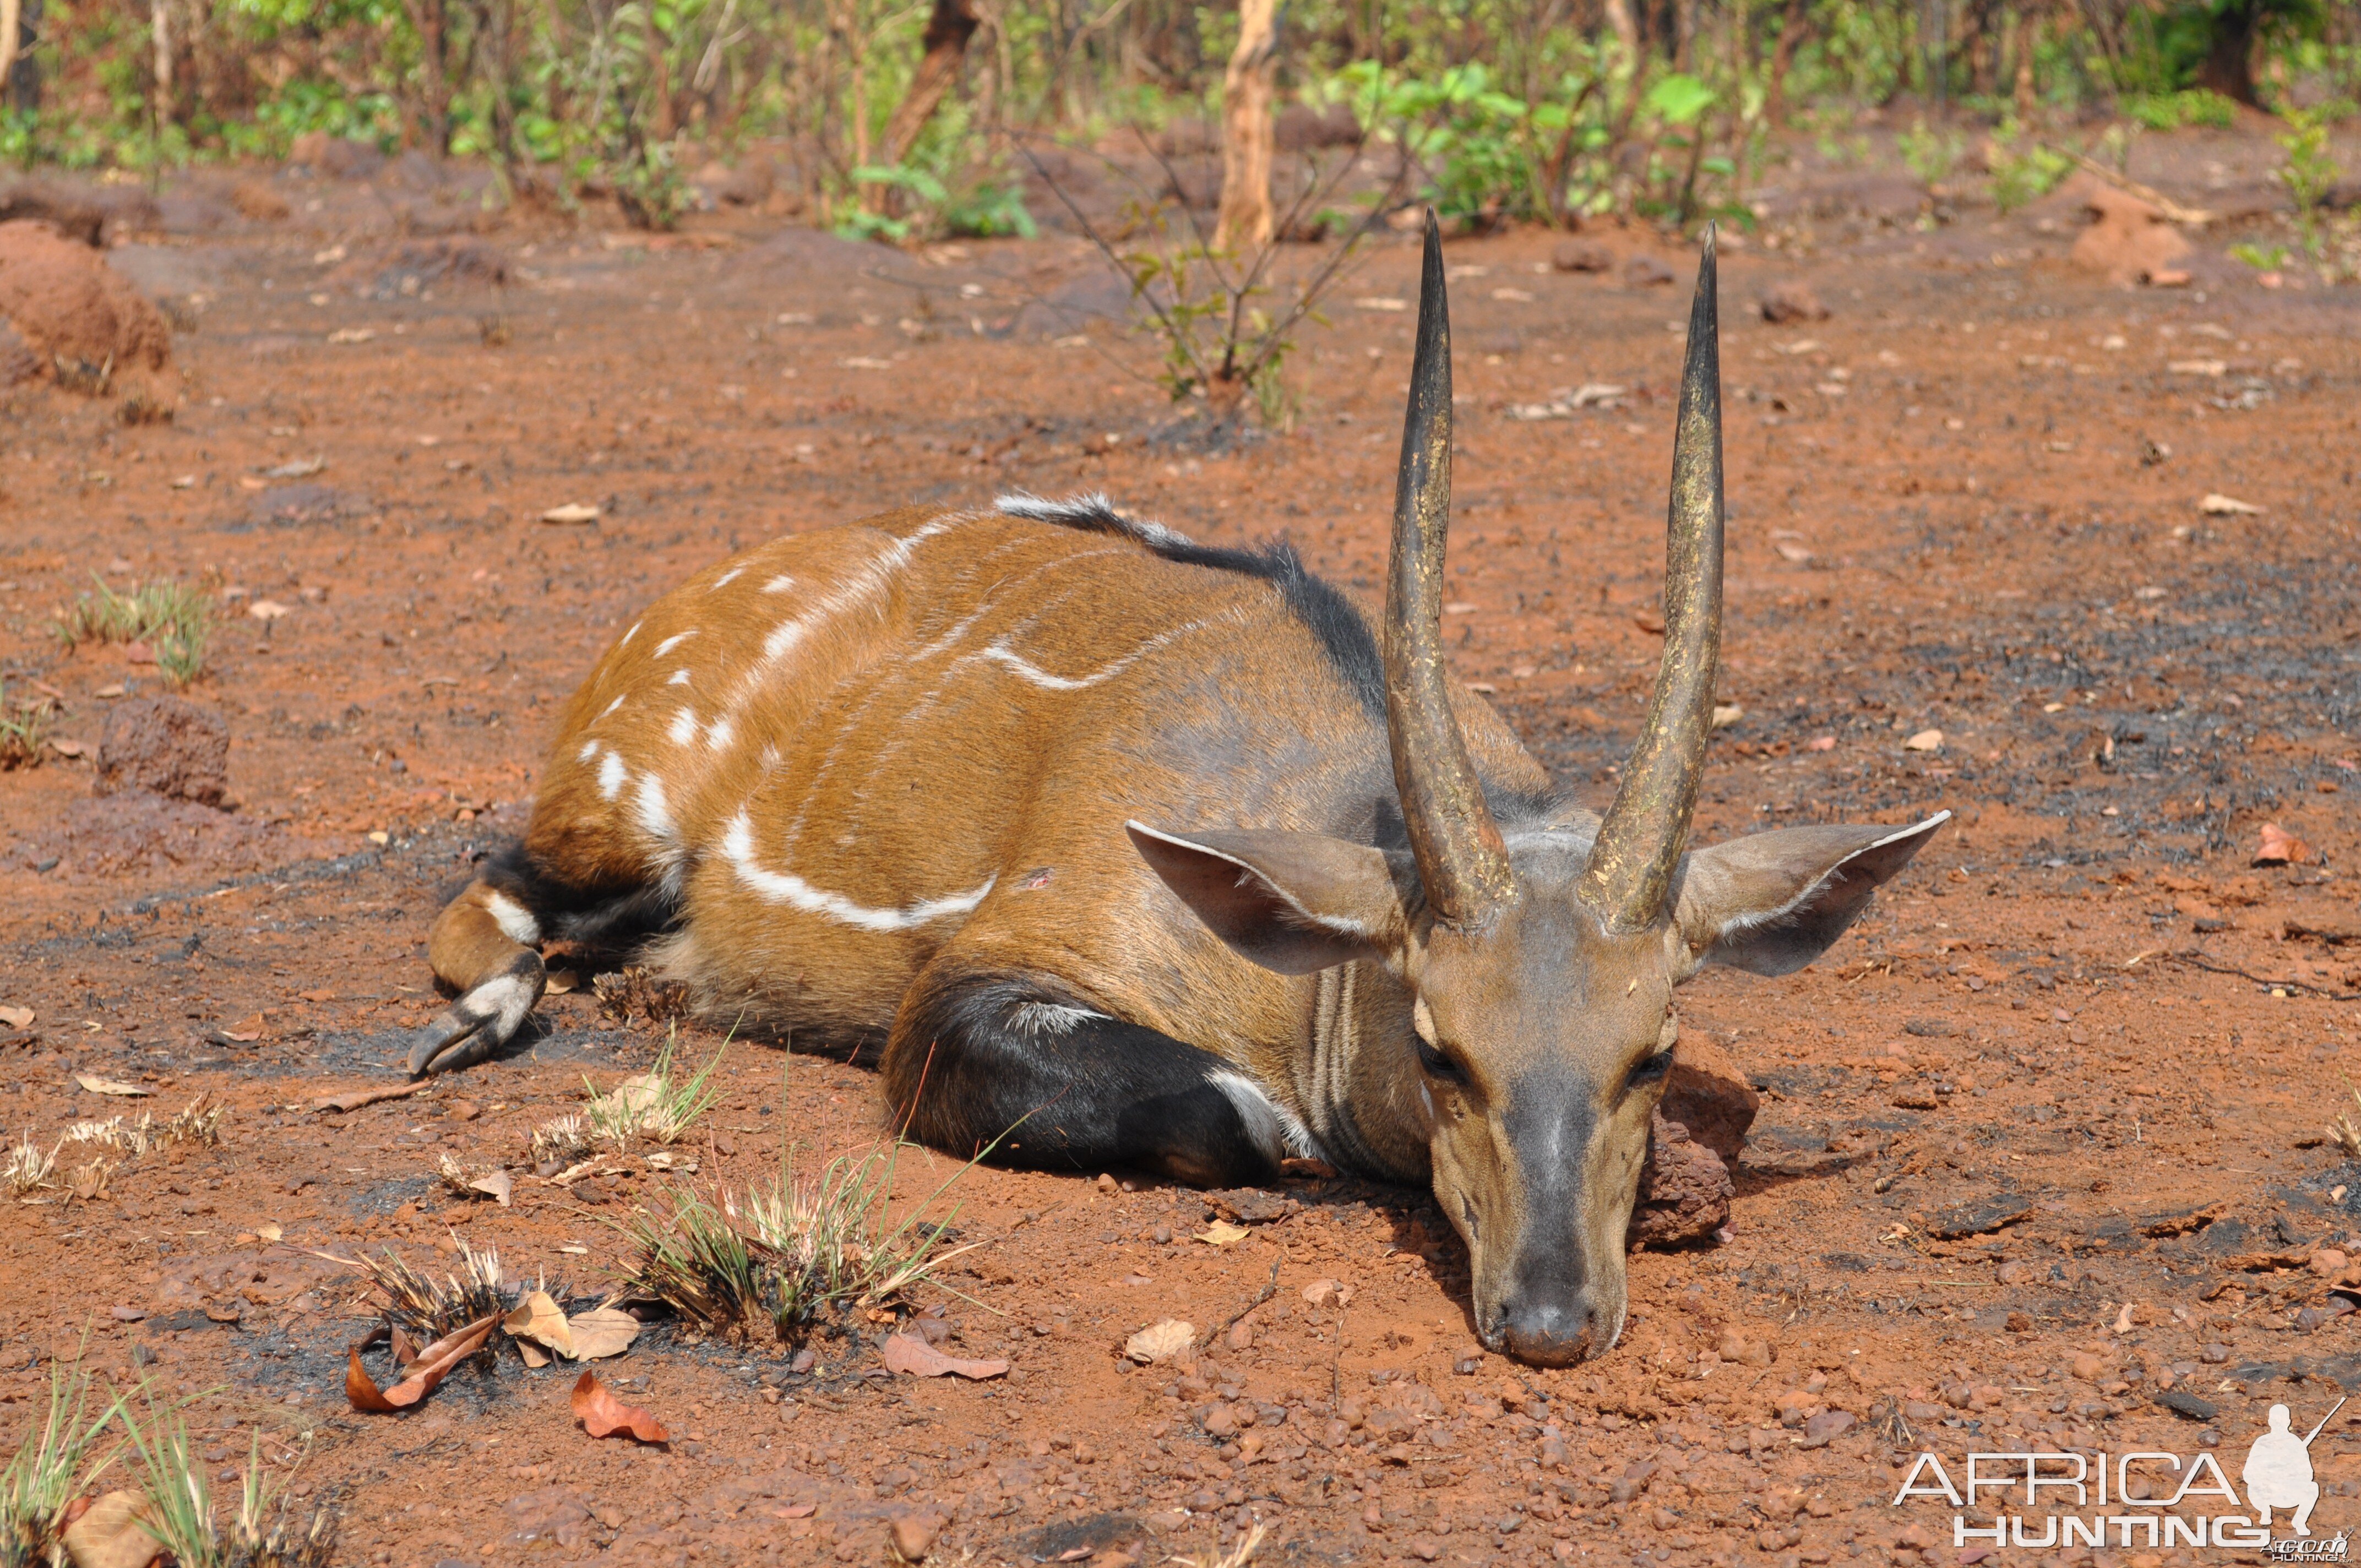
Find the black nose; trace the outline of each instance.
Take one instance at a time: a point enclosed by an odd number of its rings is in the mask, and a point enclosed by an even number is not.
[[[1589,1307],[1538,1299],[1505,1302],[1501,1317],[1503,1346],[1510,1356],[1532,1365],[1560,1366],[1580,1363],[1592,1354],[1599,1334],[1597,1315]]]

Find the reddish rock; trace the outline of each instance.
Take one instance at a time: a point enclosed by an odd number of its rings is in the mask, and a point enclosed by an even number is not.
[[[1798,280],[1791,280],[1773,286],[1760,298],[1759,308],[1763,320],[1773,324],[1789,324],[1827,320],[1831,313],[1809,286]]]
[[[2156,280],[2160,275],[2172,273],[2191,250],[2190,243],[2154,204],[2093,181],[2081,192],[2082,204],[2092,220],[2073,246],[2069,258],[2079,267],[2104,275],[2111,283],[2125,286]]]
[[[95,789],[99,795],[138,790],[216,806],[225,798],[229,731],[222,717],[178,696],[161,696],[120,702],[109,714],[99,744]]]

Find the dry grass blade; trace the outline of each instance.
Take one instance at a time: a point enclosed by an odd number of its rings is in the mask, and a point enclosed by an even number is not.
[[[391,1251],[357,1260],[318,1255],[364,1272],[386,1299],[388,1318],[426,1342],[439,1341],[488,1316],[503,1316],[513,1304],[503,1288],[497,1252],[490,1249],[477,1250],[454,1237],[459,1249],[460,1268],[438,1280],[421,1273]],[[481,1354],[490,1359],[489,1344]]]
[[[4,1165],[0,1163],[0,1185],[5,1185],[11,1196],[22,1198],[41,1189],[52,1186],[58,1147],[43,1154],[25,1134]]]
[[[666,1146],[677,1140],[719,1100],[719,1088],[711,1080],[727,1050],[726,1042],[702,1068],[684,1080],[674,1076],[673,1064],[678,1042],[676,1028],[650,1071],[627,1079],[604,1096],[593,1090],[582,1113],[595,1137],[622,1148],[643,1137]]]
[[[1192,1568],[1245,1568],[1256,1556],[1267,1534],[1267,1526],[1257,1523],[1236,1540],[1226,1552],[1212,1549],[1184,1557],[1174,1557],[1171,1562],[1188,1564]]]
[[[591,1154],[593,1146],[591,1130],[582,1115],[569,1113],[554,1118],[536,1127],[532,1135],[530,1152],[536,1166],[553,1164],[563,1166],[574,1164]]]
[[[2351,1107],[2340,1111],[2326,1131],[2348,1157],[2361,1158],[2361,1124],[2356,1124],[2354,1115],[2355,1110],[2361,1110],[2361,1087],[2356,1087],[2348,1076],[2346,1080]]]
[[[0,682],[0,771],[37,765],[42,758],[56,711],[52,700],[45,696],[34,702],[8,698],[5,682]]]

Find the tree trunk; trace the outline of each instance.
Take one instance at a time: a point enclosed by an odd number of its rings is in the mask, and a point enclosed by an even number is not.
[[[1624,54],[1626,66],[1635,64],[1639,58],[1640,38],[1638,27],[1630,0],[1604,0],[1604,10],[1607,23],[1615,35]]]
[[[2257,93],[2252,66],[2262,6],[2256,0],[2224,6],[2213,17],[2209,51],[2198,72],[2198,84],[2244,104],[2257,105]]]
[[[1774,131],[1784,127],[1786,82],[1795,52],[1808,32],[1807,0],[1788,0],[1781,33],[1773,49],[1766,87],[1765,123]]]
[[[408,0],[408,14],[419,41],[419,101],[405,140],[423,143],[438,157],[448,153],[450,89],[446,73],[446,20],[444,0]]]
[[[1274,136],[1272,104],[1276,61],[1276,0],[1241,0],[1239,37],[1224,77],[1224,181],[1213,244],[1216,250],[1230,251],[1259,247],[1270,242],[1274,227],[1270,184]]]
[[[2036,57],[2041,40],[2041,21],[2037,16],[2020,17],[2015,31],[2015,71],[2014,86],[2014,99],[2016,116],[2021,124],[2029,126],[2033,123],[2037,104],[2034,71]]]
[[[20,56],[19,47],[20,12],[19,0],[0,0],[0,82],[14,88],[13,79]],[[23,107],[12,91],[10,96],[12,106]]]
[[[1673,0],[1672,14],[1674,36],[1673,62],[1675,71],[1686,73],[1692,71],[1696,55],[1696,34],[1697,27],[1697,0]]]
[[[925,53],[906,93],[887,123],[880,152],[880,161],[888,167],[901,163],[944,97],[960,78],[967,49],[981,22],[972,0],[935,0],[923,41]]]
[[[169,11],[169,0],[150,0],[152,57],[151,108],[153,119],[152,129],[157,136],[173,120],[173,50]]]

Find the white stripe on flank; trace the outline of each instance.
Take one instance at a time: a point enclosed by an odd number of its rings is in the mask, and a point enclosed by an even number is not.
[[[618,797],[626,781],[627,772],[624,761],[619,752],[609,751],[601,763],[598,775],[598,788],[602,798],[610,801]]]
[[[642,622],[635,621],[617,645],[619,649],[630,642],[641,628]]]
[[[708,591],[719,590],[741,575],[744,570],[743,565],[732,568],[715,580]]]
[[[652,655],[653,658],[661,658],[680,643],[696,635],[697,629],[693,628],[664,640],[657,644]]]
[[[669,685],[686,685],[691,683],[691,671],[685,667],[675,671],[670,677],[665,684]]]
[[[819,890],[794,874],[769,871],[755,864],[751,821],[742,810],[729,825],[721,848],[741,882],[763,898],[867,931],[894,933],[972,912],[989,893],[997,878],[990,878],[971,893],[917,903],[899,909],[866,907],[839,894]]]
[[[650,836],[669,843],[676,838],[676,828],[670,813],[664,787],[659,775],[652,773],[642,776],[636,791],[633,814],[640,827]]]
[[[699,721],[695,712],[687,708],[684,708],[676,714],[668,730],[669,737],[675,745],[685,745],[693,740],[699,727]]]
[[[969,658],[992,660],[1034,685],[1051,691],[1071,691],[1085,689],[1119,675],[1148,655],[1183,637],[1212,623],[1213,618],[1175,627],[1140,643],[1128,653],[1089,674],[1076,677],[1060,676],[1044,670],[1006,646],[1005,640],[998,641]]]
[[[603,719],[623,705],[628,694],[617,696],[601,712],[598,718]]]

